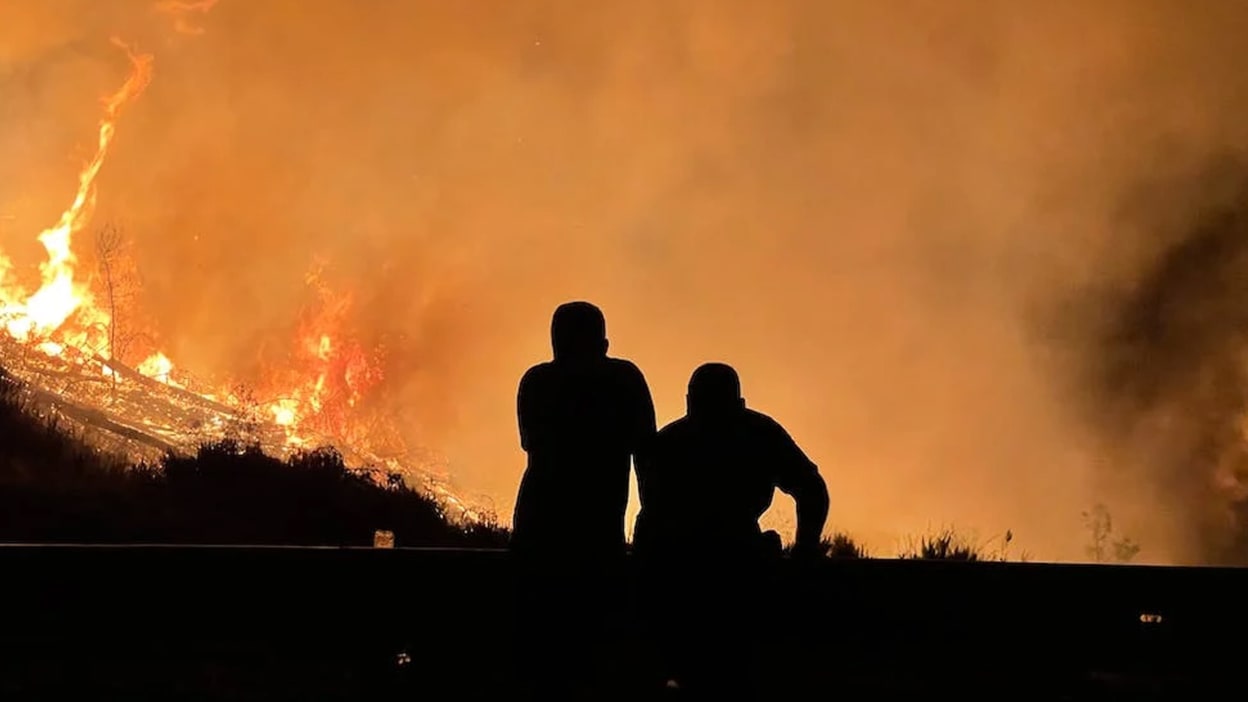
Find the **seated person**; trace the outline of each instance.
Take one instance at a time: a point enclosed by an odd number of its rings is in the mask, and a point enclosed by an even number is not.
[[[794,554],[816,553],[830,504],[826,486],[815,465],[776,420],[746,407],[736,370],[724,364],[708,363],[695,370],[688,386],[686,415],[661,429],[637,465],[641,508],[635,524],[634,541],[638,555],[668,555],[683,559],[698,555],[730,556],[765,553],[775,544],[764,536],[758,521],[771,505],[776,487],[795,498],[798,521]]]

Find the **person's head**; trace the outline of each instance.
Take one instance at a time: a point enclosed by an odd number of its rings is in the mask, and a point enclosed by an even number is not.
[[[600,309],[591,303],[580,301],[563,303],[555,311],[552,318],[551,331],[552,349],[555,360],[581,360],[605,357],[609,346],[605,331],[605,319]]]
[[[687,396],[687,411],[690,416],[697,418],[729,415],[744,409],[745,404],[738,375],[731,366],[721,363],[707,363],[698,367],[693,373],[689,382]]]

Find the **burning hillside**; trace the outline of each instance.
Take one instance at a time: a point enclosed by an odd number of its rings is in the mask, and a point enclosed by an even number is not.
[[[1237,459],[1241,373],[1238,330],[1236,277],[1177,247],[1178,264],[1163,264],[1166,230],[1189,231],[1205,185],[1162,199],[1135,224],[1120,215],[1145,180],[1182,181],[1193,166],[1248,144],[1243,5],[1170,1],[1007,4],[952,0],[908,8],[904,22],[890,3],[790,0],[772,3],[362,2],[347,0],[0,0],[0,225],[4,361],[60,410],[127,451],[161,451],[234,431],[278,454],[330,440],[363,462],[426,466],[410,449],[427,446],[455,466],[455,483],[509,511],[525,461],[515,435],[515,386],[525,368],[549,355],[549,313],[561,300],[590,298],[606,312],[612,351],[644,370],[661,423],[682,415],[690,371],[710,358],[738,367],[752,405],[777,418],[823,469],[834,499],[833,522],[883,551],[937,523],[995,534],[1011,529],[1038,559],[1087,559],[1084,512],[1102,503],[1150,562],[1208,560],[1211,550],[1241,553],[1243,478],[1224,475]],[[772,527],[792,512],[781,498]],[[113,227],[126,245],[107,245]]]
[[[387,420],[362,405],[381,378],[381,350],[366,348],[350,331],[352,297],[332,289],[316,269],[306,279],[314,296],[299,319],[296,334],[286,356],[266,370],[259,382],[250,385],[203,379],[181,369],[152,341],[158,335],[138,332],[128,318],[140,301],[120,290],[127,284],[122,269],[131,265],[115,230],[97,228],[92,267],[83,264],[83,235],[90,233],[97,196],[97,177],[105,165],[121,118],[152,80],[154,57],[116,39],[112,41],[128,57],[130,73],[118,89],[104,98],[95,152],[79,174],[77,191],[57,222],[36,236],[47,257],[39,266],[37,286],[0,249],[0,366],[24,383],[23,392],[40,412],[74,428],[98,446],[136,460],[150,460],[166,454],[190,454],[203,444],[229,439],[257,446],[279,458],[297,450],[333,444],[350,464],[399,474],[443,500],[452,512],[471,519],[475,516],[425,464],[418,464]],[[165,11],[207,11],[213,3],[161,3]],[[192,31],[193,26],[179,23],[180,31]]]

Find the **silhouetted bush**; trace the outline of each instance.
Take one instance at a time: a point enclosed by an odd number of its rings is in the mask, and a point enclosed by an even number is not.
[[[158,465],[129,466],[90,447],[23,402],[21,385],[0,371],[0,541],[21,542],[246,544],[371,546],[375,529],[392,530],[399,546],[499,547],[506,544],[507,532],[491,520],[478,524],[455,524],[435,499],[407,487],[396,475],[379,484],[367,473],[349,469],[334,449],[320,449],[298,454],[285,461],[263,454],[257,447],[228,442],[203,446],[194,457],[168,457]]]
[[[1112,517],[1104,504],[1097,504],[1091,510],[1081,513],[1090,537],[1090,542],[1086,549],[1087,554],[1097,563],[1110,562],[1128,563],[1140,552],[1140,546],[1130,538],[1115,532]]]
[[[948,528],[920,537],[917,543],[912,541],[905,546],[899,554],[899,558],[910,559],[977,561],[982,559],[981,549],[965,537]]]
[[[821,542],[821,546],[825,555],[832,558],[868,558],[869,554],[865,547],[859,544],[848,534],[838,532],[830,538],[825,537]]]
[[[821,539],[819,547],[819,555],[829,558],[854,559],[864,559],[870,557],[868,550],[849,535],[843,532],[837,532],[831,536],[825,536]],[[784,549],[785,554],[792,554],[793,544],[789,542]]]

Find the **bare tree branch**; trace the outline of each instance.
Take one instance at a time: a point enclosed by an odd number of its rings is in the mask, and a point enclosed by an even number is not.
[[[123,229],[114,223],[108,223],[96,230],[94,238],[96,262],[104,305],[108,314],[106,333],[107,349],[97,350],[102,355],[119,363],[125,363],[136,343],[144,337],[135,321],[134,307],[141,286],[130,243]],[[118,377],[113,373],[114,391]]]

